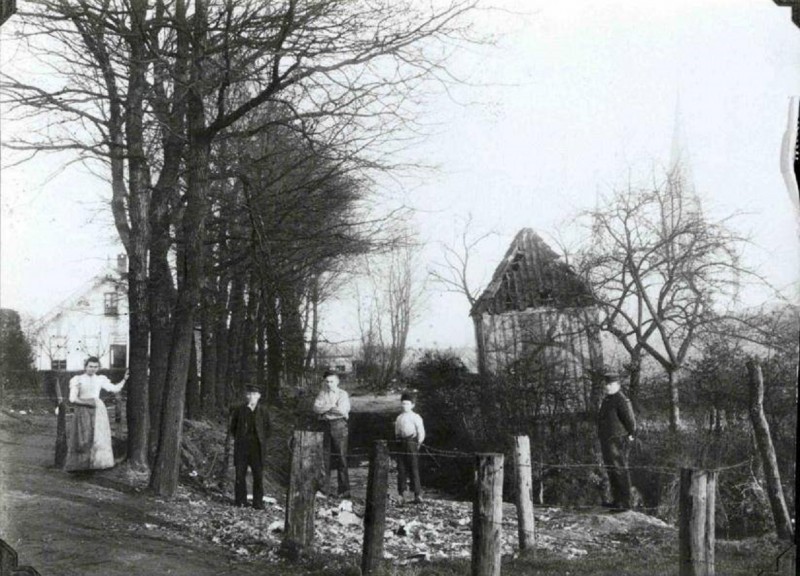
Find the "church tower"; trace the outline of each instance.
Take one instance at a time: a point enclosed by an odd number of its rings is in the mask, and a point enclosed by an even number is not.
[[[666,221],[671,223],[672,227],[677,227],[691,220],[695,220],[702,217],[702,205],[696,190],[692,168],[691,157],[684,130],[680,100],[678,96],[676,103],[673,132],[667,174],[666,191],[668,196],[669,206]]]

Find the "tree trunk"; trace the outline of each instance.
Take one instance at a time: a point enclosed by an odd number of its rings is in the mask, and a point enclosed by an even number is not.
[[[229,348],[227,344],[229,335],[228,322],[228,281],[224,276],[220,280],[220,286],[218,291],[215,309],[216,315],[216,323],[214,339],[216,346],[216,374],[215,378],[217,406],[218,410],[224,410],[228,401],[227,376],[229,357]]]
[[[161,138],[163,149],[163,161],[161,170],[153,190],[150,210],[151,230],[149,272],[150,276],[150,326],[151,330],[150,351],[150,430],[149,441],[152,461],[155,455],[160,427],[161,404],[168,366],[169,350],[175,302],[175,288],[168,258],[171,245],[170,227],[173,223],[172,204],[177,200],[179,183],[183,168],[183,150],[185,139],[185,114],[186,88],[188,84],[188,34],[181,30],[177,36],[176,57],[173,69],[161,56],[160,52],[153,58],[151,103],[155,114],[161,126]],[[165,6],[157,2],[149,28],[151,36],[148,48],[156,52],[160,51],[158,31],[165,23]],[[176,15],[184,13],[185,7],[183,1],[176,3]],[[171,83],[173,87],[171,96],[166,88]]]
[[[283,353],[283,344],[281,338],[281,333],[279,324],[278,303],[277,298],[271,293],[265,298],[266,306],[266,331],[267,353],[267,380],[268,402],[271,404],[279,404],[279,397],[281,380]]]
[[[239,372],[243,382],[250,382],[255,383],[256,380],[253,368],[254,358],[256,346],[257,319],[259,312],[260,294],[255,273],[253,273],[250,278],[247,301],[246,315],[242,331],[242,341],[239,366]]]
[[[147,266],[150,237],[150,179],[145,151],[143,121],[147,66],[145,55],[145,43],[142,35],[146,13],[143,5],[134,3],[131,7],[131,17],[136,31],[126,37],[131,52],[124,121],[127,152],[128,184],[127,206],[130,223],[130,234],[127,247],[129,264],[128,276],[130,368],[131,380],[128,395],[127,415],[128,435],[128,457],[132,468],[147,469],[147,446],[149,425],[148,402],[149,326],[148,305],[148,273]]]
[[[309,295],[310,301],[310,306],[309,313],[311,316],[310,326],[311,326],[308,349],[306,355],[304,365],[304,371],[309,372],[313,366],[317,366],[316,358],[318,346],[319,328],[319,320],[318,309],[320,296],[319,287],[319,278],[315,276],[312,281],[313,285]]]
[[[165,387],[158,447],[150,485],[159,496],[172,496],[177,488],[180,462],[179,453],[181,443],[186,383],[195,324],[195,312],[200,302],[200,293],[203,276],[203,263],[211,146],[211,136],[206,132],[203,95],[198,92],[202,84],[207,32],[207,2],[197,0],[192,21],[192,39],[193,49],[190,88],[187,97],[187,125],[189,137],[187,146],[185,206],[180,237],[182,241],[178,256],[179,287],[175,312],[172,343]],[[177,17],[181,24],[188,24],[181,15]]]
[[[639,411],[639,401],[641,381],[641,366],[642,360],[640,348],[635,347],[630,356],[630,360],[628,368],[629,372],[629,397],[635,410]]]
[[[246,316],[244,293],[245,289],[245,281],[242,273],[234,273],[230,299],[230,324],[227,341],[227,369],[225,378],[226,390],[233,393],[234,398],[240,396],[239,392],[242,385],[241,364],[243,328]]]
[[[214,336],[215,332],[216,320],[213,311],[213,307],[207,299],[202,309],[201,354],[201,402],[203,413],[207,418],[216,412],[217,404],[216,390],[217,350]]]
[[[158,447],[151,480],[151,488],[160,496],[172,496],[177,488],[180,462],[179,453],[182,435],[186,383],[191,355],[194,326],[195,310],[199,303],[206,208],[206,196],[210,150],[210,142],[200,140],[190,147],[186,203],[182,228],[182,249],[179,254],[179,284],[168,370],[164,391]]]
[[[474,332],[476,343],[477,365],[478,373],[482,376],[487,376],[486,359],[486,350],[483,333],[482,314],[477,311],[472,317]]]
[[[168,236],[151,241],[149,291],[150,314],[149,407],[150,422],[149,445],[151,462],[155,454],[160,426],[161,404],[163,397],[164,383],[166,379],[171,339],[172,318],[174,303],[174,288],[167,258],[169,240]],[[159,233],[164,235],[169,232],[162,229]]]
[[[763,408],[763,399],[764,391],[762,371],[758,362],[751,360],[747,362],[749,378],[749,412],[767,485],[767,490],[778,537],[785,540],[793,540],[793,530],[791,520],[785,500],[781,482],[778,464],[768,424]]]
[[[281,322],[280,326],[283,345],[284,363],[287,385],[293,388],[298,387],[302,379],[305,351],[305,345],[302,327],[302,317],[300,311],[300,303],[294,286],[287,286],[281,293]]]
[[[261,292],[257,318],[256,341],[257,352],[256,355],[256,383],[260,390],[265,390],[266,384],[266,360],[267,356],[266,339],[266,304],[263,293]]]
[[[679,402],[679,393],[678,384],[676,379],[674,370],[667,370],[668,379],[668,383],[670,398],[670,431],[675,432],[681,428],[681,422]]]
[[[198,419],[200,416],[200,402],[201,398],[200,383],[198,375],[198,366],[197,343],[198,335],[196,329],[193,334],[186,388],[186,409],[185,416],[189,419]]]
[[[589,364],[591,381],[589,414],[594,418],[598,410],[602,400],[603,394],[603,381],[600,372],[604,365],[604,359],[597,310],[592,308],[584,311],[583,319],[586,332],[587,344],[589,356],[588,360]]]
[[[149,428],[148,391],[149,338],[147,281],[144,263],[146,259],[146,247],[141,246],[132,236],[129,265],[128,288],[129,310],[129,364],[131,376],[127,396],[126,417],[128,432],[128,458],[130,466],[135,469],[148,469],[148,434]]]

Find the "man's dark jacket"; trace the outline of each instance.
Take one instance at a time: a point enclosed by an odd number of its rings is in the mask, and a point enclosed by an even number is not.
[[[598,434],[602,440],[618,437],[631,435],[635,435],[636,425],[634,413],[629,399],[620,391],[615,394],[605,396],[600,407],[598,418]]]
[[[247,441],[248,437],[246,427],[247,417],[250,410],[246,403],[233,409],[230,422],[230,430],[231,434],[234,439],[234,462],[241,458],[246,458],[247,450]],[[255,430],[259,441],[262,463],[266,463],[266,441],[270,433],[271,427],[267,408],[259,402],[256,406],[254,413]]]

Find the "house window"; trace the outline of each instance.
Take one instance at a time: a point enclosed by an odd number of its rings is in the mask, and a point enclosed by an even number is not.
[[[122,369],[127,368],[127,346],[125,345],[114,344],[110,346],[110,368],[115,369]]]
[[[105,315],[110,316],[114,316],[118,315],[118,296],[116,292],[109,292],[104,294],[104,311]]]
[[[346,366],[344,365],[336,365],[335,370],[337,372],[342,373],[346,372]]]
[[[51,369],[54,370],[66,370],[66,359],[51,359]]]

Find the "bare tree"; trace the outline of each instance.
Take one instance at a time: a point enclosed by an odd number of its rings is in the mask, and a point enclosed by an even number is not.
[[[441,248],[442,262],[437,262],[429,272],[432,279],[446,291],[465,295],[470,307],[474,305],[482,288],[483,281],[477,285],[473,285],[472,274],[472,260],[479,245],[496,233],[492,231],[477,234],[473,229],[473,215],[469,213],[462,226],[456,242],[450,245],[442,243]]]
[[[147,379],[152,297],[170,294],[163,271],[166,255],[174,239],[176,291],[170,298],[169,326],[159,326],[161,361],[154,363],[154,382],[163,379],[163,392],[153,389],[160,402],[156,453],[150,483],[159,494],[172,495],[177,483],[182,421],[193,331],[205,273],[206,229],[217,144],[243,130],[250,134],[279,125],[296,126],[301,134],[308,125],[364,155],[378,142],[387,143],[414,122],[414,113],[431,80],[453,82],[445,67],[454,42],[469,41],[470,24],[465,17],[475,6],[475,0],[438,1],[423,5],[408,0],[391,4],[369,0],[262,3],[249,1],[83,0],[73,3],[56,0],[37,0],[22,17],[24,41],[39,54],[41,63],[56,74],[41,84],[4,75],[3,90],[19,115],[48,116],[41,130],[29,132],[13,145],[34,154],[43,151],[74,151],[80,159],[91,159],[112,185],[111,207],[117,229],[128,252],[132,383],[129,396],[129,455],[134,463],[146,467],[149,420]],[[372,151],[371,164],[378,169],[387,151]],[[281,109],[281,118],[256,113],[272,107]],[[159,282],[150,283],[150,274],[161,269]],[[245,121],[263,117],[263,124]]]
[[[366,298],[361,298],[357,291],[359,328],[361,341],[361,358],[362,372],[376,387],[385,388],[400,373],[406,353],[408,333],[413,323],[418,317],[423,300],[425,282],[416,276],[418,248],[410,244],[403,244],[381,256],[379,261],[365,259],[366,281],[369,287]]]
[[[714,222],[703,215],[696,197],[688,191],[680,170],[669,171],[663,181],[642,190],[631,186],[615,192],[599,207],[588,214],[592,222],[589,246],[578,255],[578,268],[591,288],[594,300],[602,311],[601,328],[611,333],[631,356],[632,394],[638,392],[638,376],[643,352],[655,359],[666,371],[670,398],[670,425],[673,430],[680,426],[680,402],[677,375],[698,335],[719,321],[722,304],[728,303],[737,295],[741,276],[750,273],[740,262],[740,249],[745,240],[730,230],[727,219]]]

